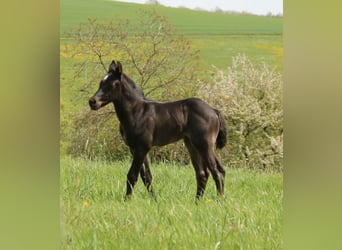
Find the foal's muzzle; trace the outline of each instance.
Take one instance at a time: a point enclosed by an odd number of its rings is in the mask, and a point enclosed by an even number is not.
[[[89,105],[92,110],[96,110],[100,108],[98,107],[96,101],[94,97],[93,97],[89,99]]]

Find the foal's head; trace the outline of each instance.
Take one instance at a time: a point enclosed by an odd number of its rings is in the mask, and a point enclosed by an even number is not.
[[[92,110],[96,110],[108,104],[109,103],[114,101],[116,97],[120,94],[120,87],[122,79],[122,66],[120,62],[118,60],[115,64],[115,61],[113,60],[109,67],[109,69],[107,75],[102,79],[100,83],[99,88],[95,94],[90,98],[89,103],[90,106]]]

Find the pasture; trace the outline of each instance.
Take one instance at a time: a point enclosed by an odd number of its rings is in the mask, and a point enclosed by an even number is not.
[[[110,163],[62,157],[61,162],[60,189],[62,249],[282,249],[282,174],[268,173],[243,170],[227,169],[225,186],[226,190],[225,199],[217,200],[215,185],[211,175],[203,198],[197,205],[194,200],[196,185],[194,169],[189,166],[180,167],[172,164],[152,164],[151,169],[154,179],[154,187],[156,192],[157,200],[153,200],[149,195],[140,179],[136,185],[132,199],[127,202],[123,201],[126,185],[126,175],[131,161]]]

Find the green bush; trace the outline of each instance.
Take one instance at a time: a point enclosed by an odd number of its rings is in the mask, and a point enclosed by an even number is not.
[[[69,145],[67,153],[76,156],[81,156],[92,159],[107,160],[118,160],[126,158],[129,153],[128,147],[124,144],[119,131],[119,122],[113,109],[113,106],[110,105],[97,111],[92,111],[88,108],[85,109],[78,113],[74,114],[73,119],[73,128],[69,140]]]
[[[227,122],[228,134],[228,144],[223,150],[221,154],[229,163],[230,166],[266,169],[282,170],[283,148],[283,84],[281,74],[264,63],[256,68],[244,54],[233,58],[233,64],[225,71],[215,69],[214,78],[213,82],[209,84],[201,84],[197,94],[210,104],[221,111]]]

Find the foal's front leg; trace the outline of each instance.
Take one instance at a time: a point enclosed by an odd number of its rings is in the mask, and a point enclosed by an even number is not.
[[[135,148],[133,154],[133,161],[130,169],[127,175],[127,185],[126,198],[128,198],[132,193],[134,186],[136,183],[138,178],[139,172],[142,167],[142,165],[146,156],[148,150],[141,149]]]

